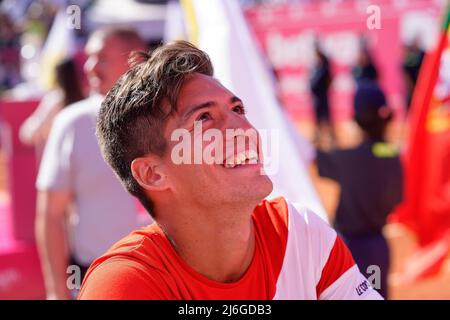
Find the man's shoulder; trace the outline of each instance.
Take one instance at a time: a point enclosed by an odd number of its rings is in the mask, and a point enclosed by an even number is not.
[[[148,265],[158,266],[158,261],[156,261],[157,254],[155,252],[164,249],[163,243],[167,240],[155,223],[152,224],[134,231],[117,242],[101,257],[94,262],[91,267],[95,267],[104,262],[110,259],[119,257],[124,259],[128,258],[136,260]]]
[[[333,242],[336,236],[336,232],[329,224],[327,220],[319,215],[309,208],[301,205],[301,204],[293,202],[294,203],[289,203],[291,224],[291,229],[296,232],[298,237],[302,238],[304,242],[313,243],[317,244],[323,241],[329,242],[329,241]]]
[[[170,288],[166,286],[164,281],[168,279],[169,274],[164,267],[163,257],[164,257],[162,241],[166,240],[154,223],[131,233],[116,243],[102,256],[94,261],[88,270],[83,283],[79,299],[162,299],[169,294]]]
[[[278,218],[274,217],[281,217],[284,228],[278,228],[278,230],[286,230],[287,241],[291,243],[289,245],[297,248],[293,251],[299,250],[305,254],[311,250],[310,255],[321,256],[326,253],[325,247],[329,249],[335,241],[337,236],[336,232],[329,224],[327,220],[316,213],[311,209],[297,202],[292,202],[284,198],[277,198],[265,204],[271,208],[277,208],[267,215],[271,217],[272,221]],[[272,211],[269,209],[268,212]]]
[[[277,197],[271,200],[265,199],[255,208],[254,216],[258,218],[267,217],[278,222],[280,222],[287,227],[291,224],[290,222],[293,218],[305,228],[311,229],[312,228],[329,228],[329,227],[326,221],[312,210],[296,202],[292,202],[284,197]]]

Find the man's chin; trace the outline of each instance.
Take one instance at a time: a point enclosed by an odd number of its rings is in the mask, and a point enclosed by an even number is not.
[[[273,183],[269,177],[265,175],[260,176],[265,179],[265,186],[260,189],[262,189],[261,192],[263,194],[262,198],[264,199],[265,198],[271,194],[273,190]]]
[[[255,179],[257,180],[249,181],[247,186],[242,188],[242,195],[250,200],[255,201],[258,203],[265,199],[266,197],[270,195],[273,190],[273,184],[269,177],[264,175],[261,175]]]

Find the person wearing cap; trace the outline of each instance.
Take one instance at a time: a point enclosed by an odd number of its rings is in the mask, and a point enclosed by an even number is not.
[[[385,138],[386,127],[392,118],[392,111],[387,105],[384,93],[376,82],[368,79],[364,79],[357,82],[357,87],[354,98],[354,120],[363,131],[364,139],[358,146],[348,149],[333,150],[329,152],[317,151],[317,163],[319,175],[336,181],[340,186],[340,197],[333,225],[349,248],[362,273],[369,277],[379,270],[379,278],[375,277],[374,287],[386,298],[388,294],[387,277],[389,270],[389,248],[382,232],[387,216],[402,199],[402,170],[398,152],[394,146],[386,143]]]

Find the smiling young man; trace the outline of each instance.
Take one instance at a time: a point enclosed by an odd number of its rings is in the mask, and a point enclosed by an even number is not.
[[[213,78],[213,68],[207,55],[187,42],[177,41],[155,50],[151,56],[146,55],[123,76],[108,94],[102,105],[97,124],[97,134],[103,155],[129,192],[139,199],[156,221],[152,225],[134,232],[114,245],[108,252],[93,263],[88,271],[80,293],[79,299],[364,299],[380,299],[359,271],[348,250],[332,229],[317,216],[306,209],[297,209],[283,198],[268,201],[263,199],[272,192],[272,183],[264,173],[258,136],[244,134],[255,130],[246,118],[243,102]],[[191,148],[182,149],[182,157],[191,161],[177,161],[180,139],[173,139],[174,133],[187,132]],[[194,161],[197,148],[208,149],[215,161]],[[212,132],[221,132],[223,141],[211,147],[213,139],[204,137]]]

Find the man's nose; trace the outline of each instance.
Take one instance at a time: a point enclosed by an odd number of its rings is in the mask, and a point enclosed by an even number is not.
[[[252,125],[248,120],[245,115],[241,115],[236,113],[232,111],[230,111],[230,112],[226,118],[225,124],[225,128],[228,129],[243,129],[244,131],[250,129],[255,129]]]
[[[240,143],[248,144],[248,143],[257,145],[258,138],[259,134],[245,116],[234,113],[227,117],[225,135],[227,143],[239,144]]]

